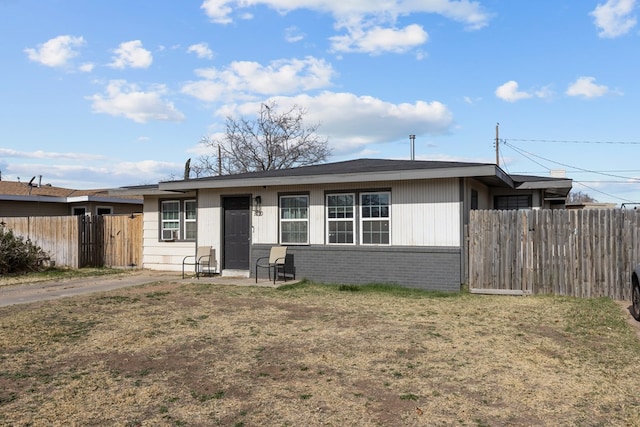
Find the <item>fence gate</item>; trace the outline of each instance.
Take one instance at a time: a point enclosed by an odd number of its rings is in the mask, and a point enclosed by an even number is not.
[[[142,215],[127,215],[79,216],[79,246],[80,250],[79,267],[136,267],[141,265],[142,259]]]
[[[127,215],[81,216],[25,217],[0,217],[0,227],[5,227],[16,234],[32,241],[50,255],[52,263],[60,267],[80,268],[85,267],[138,267],[142,266],[143,228],[143,216],[139,214]]]
[[[102,230],[103,216],[94,216],[82,215],[78,217],[79,224],[78,231],[79,229],[78,237],[79,253],[78,268],[89,267],[100,267],[104,265],[101,254],[101,247],[104,240]]]

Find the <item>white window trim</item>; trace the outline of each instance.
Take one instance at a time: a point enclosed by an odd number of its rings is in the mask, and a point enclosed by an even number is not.
[[[391,191],[368,191],[359,193],[358,200],[359,228],[359,232],[360,244],[364,246],[392,246],[392,224],[391,220],[392,214],[392,208]],[[362,214],[362,206],[363,208],[362,200],[363,196],[370,195],[374,194],[384,194],[388,195],[388,201],[389,199],[388,208],[388,216],[381,218],[364,218]],[[364,230],[363,223],[366,221],[387,221],[389,225],[389,243],[364,243],[364,237],[363,239]]]
[[[284,195],[279,195],[279,207],[278,211],[279,225],[279,238],[280,244],[285,245],[309,245],[310,223],[309,219],[310,213],[310,199],[308,194],[288,194]],[[288,198],[298,198],[303,196],[307,201],[307,213],[306,218],[300,218],[288,219],[282,218],[282,200]],[[305,222],[307,225],[307,229],[306,238],[305,242],[287,242],[283,241],[283,229],[282,224],[285,222]]]
[[[183,217],[183,227],[185,239],[187,238],[187,223],[196,223],[196,235],[197,233],[197,224],[198,208],[196,199],[187,199],[183,201],[182,206],[183,209],[181,213]],[[191,202],[195,203],[196,207],[195,211],[196,217],[193,219],[188,219],[186,214],[187,212],[186,204]],[[192,239],[188,239],[189,241],[197,239],[197,235]]]
[[[161,240],[180,240],[180,224],[181,200],[162,200],[160,210],[160,236]],[[163,210],[164,205],[170,203],[178,203],[178,219],[165,220],[163,217],[164,209]],[[164,230],[173,230],[173,239],[164,239]],[[178,222],[178,228],[171,228],[165,227],[165,222]]]
[[[350,246],[354,246],[357,244],[357,240],[356,219],[358,210],[357,197],[356,193],[328,193],[325,197],[325,207],[326,229],[326,235],[325,237],[327,245]],[[328,201],[330,196],[352,196],[353,200],[353,206],[352,204],[353,214],[352,218],[329,218],[329,205]],[[349,243],[330,243],[330,231],[329,222],[345,222],[350,220],[352,222],[353,230],[353,242]]]

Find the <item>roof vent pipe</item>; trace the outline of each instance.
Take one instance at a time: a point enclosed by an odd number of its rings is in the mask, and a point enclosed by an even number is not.
[[[416,135],[413,134],[409,135],[410,143],[410,158],[411,160],[415,160],[415,136]]]

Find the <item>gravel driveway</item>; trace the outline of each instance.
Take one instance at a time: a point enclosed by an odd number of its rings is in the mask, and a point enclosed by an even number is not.
[[[17,304],[56,299],[95,292],[108,291],[114,289],[162,281],[173,281],[181,279],[180,274],[172,272],[163,272],[144,270],[138,270],[120,274],[100,276],[48,281],[7,286],[0,287],[0,307]]]

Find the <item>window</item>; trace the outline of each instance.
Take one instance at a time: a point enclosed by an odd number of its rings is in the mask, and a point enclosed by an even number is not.
[[[186,200],[184,203],[184,220],[185,240],[196,240],[197,224],[196,220],[197,214],[197,200]]]
[[[478,200],[478,191],[472,189],[471,192],[471,198],[470,209],[473,210],[477,210],[479,205]]]
[[[509,196],[496,196],[494,200],[494,208],[498,210],[509,210],[530,209],[532,205],[531,195],[511,195]]]
[[[390,245],[390,192],[379,192],[377,193],[360,193],[361,229],[361,243],[367,245]]]
[[[87,215],[86,214],[86,208],[84,207],[73,207],[72,210],[72,215],[77,216]]]
[[[308,244],[308,215],[309,197],[306,195],[294,195],[290,196],[280,196],[280,242],[283,244]]]
[[[163,201],[161,211],[162,218],[161,221],[161,234],[162,240],[178,240],[180,237],[179,231],[180,227],[180,201]]]
[[[109,215],[113,213],[113,208],[111,207],[97,207],[96,214],[100,216],[101,215]]]
[[[331,244],[355,244],[354,236],[355,224],[354,208],[355,194],[330,194],[326,196],[327,224],[327,242]]]
[[[197,226],[197,201],[190,199],[188,200],[169,200],[161,201],[161,215],[160,236],[161,240],[196,240]]]

